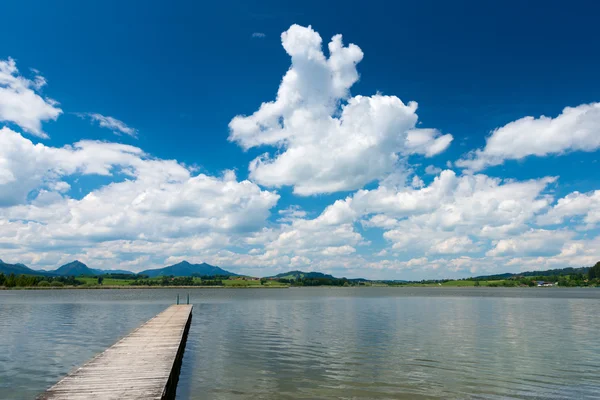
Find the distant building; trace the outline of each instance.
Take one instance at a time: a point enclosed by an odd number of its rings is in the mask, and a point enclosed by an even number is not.
[[[540,281],[536,281],[537,286],[540,287],[550,287],[554,286],[554,283],[550,282]]]

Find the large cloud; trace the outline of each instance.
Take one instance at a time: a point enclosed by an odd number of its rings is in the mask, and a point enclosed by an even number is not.
[[[600,223],[600,189],[589,193],[573,192],[558,200],[555,206],[545,214],[538,217],[538,223],[544,225],[560,224],[570,220],[575,217],[582,217],[582,221],[585,225],[585,227],[592,228]]]
[[[555,118],[542,116],[539,118],[525,117],[510,123],[493,131],[484,148],[470,153],[467,158],[457,161],[458,166],[478,171],[490,166],[500,165],[506,160],[518,160],[530,156],[544,156],[552,154],[561,154],[572,151],[594,151],[600,148],[600,102],[580,105],[576,107],[566,107],[560,115]]]
[[[56,120],[63,111],[57,107],[57,102],[48,98],[43,98],[37,93],[46,83],[45,79],[38,75],[32,80],[26,78],[20,75],[14,60],[10,58],[7,60],[0,60],[0,121],[11,122],[17,124],[25,131],[39,137],[45,138],[49,137],[42,131],[41,124],[43,121]]]
[[[463,277],[477,275],[489,275],[508,272],[517,273],[525,271],[542,270],[557,268],[589,266],[595,264],[600,258],[600,237],[589,240],[567,240],[572,234],[565,231],[550,232],[546,231],[529,231],[520,236],[502,243],[499,249],[495,249],[484,257],[474,257],[466,255],[446,255],[426,257],[418,257],[407,260],[389,259],[364,262],[364,266],[382,276],[401,271],[403,278],[421,279],[425,278],[438,279],[453,277]],[[522,239],[523,243],[518,242]]]
[[[515,235],[509,238],[499,240],[495,242],[495,247],[486,253],[487,256],[551,256],[560,254],[562,246],[570,239],[574,236],[573,232],[567,231],[552,231],[540,229],[535,230],[533,229],[519,235]]]
[[[176,243],[185,243],[187,252],[214,246],[225,246],[233,236],[262,229],[279,198],[276,193],[263,190],[250,181],[238,181],[233,171],[226,171],[222,176],[196,175],[176,161],[151,158],[135,147],[111,143],[85,141],[61,149],[34,143],[5,127],[0,133],[0,190],[4,207],[0,207],[0,247],[18,249],[19,254],[44,254],[55,251],[71,254],[94,252],[104,246],[104,254],[123,252],[123,248],[136,248],[140,252],[167,257],[179,249]],[[99,174],[110,176],[113,182],[93,190],[80,199],[69,197],[69,186],[63,179],[77,175]],[[123,176],[115,182],[117,172]],[[115,243],[114,247],[107,247],[106,243]]]
[[[283,78],[275,101],[263,103],[257,112],[249,116],[237,116],[230,123],[230,139],[246,149],[262,145],[277,146],[282,150],[274,156],[266,154],[250,163],[250,176],[260,184],[277,187],[287,185],[293,186],[295,194],[306,195],[356,189],[391,172],[397,165],[400,158],[414,153],[431,157],[445,150],[453,139],[450,134],[443,135],[435,129],[417,129],[416,102],[403,103],[398,97],[378,95],[350,97],[350,88],[359,78],[356,66],[363,58],[362,50],[356,45],[343,46],[341,34],[334,36],[328,46],[329,57],[325,56],[321,48],[322,40],[318,33],[310,28],[294,25],[282,35],[282,45],[292,60],[292,65]]]
[[[429,185],[420,189],[401,187],[382,186],[372,190],[361,190],[343,200],[336,201],[315,218],[308,219],[306,213],[296,207],[284,212],[285,218],[279,227],[266,229],[247,239],[246,243],[254,248],[245,259],[245,263],[266,265],[291,266],[291,260],[306,262],[305,268],[321,269],[335,267],[347,268],[365,276],[366,271],[360,272],[364,268],[382,269],[391,268],[421,268],[424,274],[429,267],[442,265],[442,256],[447,267],[435,273],[463,273],[486,263],[484,258],[465,257],[465,254],[480,255],[495,248],[494,258],[509,247],[507,240],[516,235],[522,235],[525,250],[529,242],[530,252],[513,248],[514,254],[526,255],[541,251],[531,236],[527,236],[536,215],[547,210],[552,202],[552,197],[543,193],[544,189],[556,179],[551,177],[519,182],[493,178],[483,175],[469,175],[457,176],[453,171],[445,170]],[[358,230],[356,224],[359,220],[364,228],[381,228],[391,248],[380,255],[409,259],[413,257],[426,260],[425,264],[405,261],[397,263],[389,259],[379,259],[377,263],[371,262],[369,243]],[[553,238],[552,231],[548,231],[544,238],[556,249],[573,235],[561,231]]]
[[[18,133],[5,127],[0,130],[0,207],[13,205],[25,202],[32,191],[42,189],[49,190],[62,189],[68,189],[68,185],[61,181],[63,177],[78,173],[85,174],[110,175],[114,168],[132,166],[138,163],[143,153],[139,148],[116,143],[107,143],[92,141],[80,141],[71,146],[59,148],[47,146],[41,143],[35,144]]]
[[[548,184],[555,181],[555,178],[545,178],[520,182],[493,178],[483,175],[469,175],[457,176],[452,170],[444,170],[429,186],[419,189],[398,189],[382,186],[373,190],[361,190],[346,200],[351,209],[362,215],[373,214],[396,218],[408,218],[427,216],[423,220],[428,226],[449,230],[463,226],[476,226],[484,233],[491,235],[496,231],[501,231],[519,227],[550,204],[552,198],[541,193]]]
[[[391,242],[393,250],[418,254],[454,254],[477,251],[490,245],[490,240],[498,240],[527,230],[534,217],[548,208],[553,200],[542,192],[555,178],[545,178],[521,182],[505,181],[483,175],[469,175],[457,176],[452,170],[445,170],[429,186],[418,189],[381,186],[373,190],[360,190],[345,200],[336,202],[326,209],[319,218],[346,224],[362,219],[364,227],[378,227],[384,230],[384,237]]]

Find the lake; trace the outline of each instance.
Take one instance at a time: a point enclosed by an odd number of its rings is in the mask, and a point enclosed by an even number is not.
[[[194,311],[177,393],[177,399],[432,399],[438,398],[523,399],[600,398],[600,289],[512,288],[293,288],[286,289],[159,289],[0,291],[0,399],[31,399],[65,375],[174,302],[178,292],[183,299],[189,292]]]

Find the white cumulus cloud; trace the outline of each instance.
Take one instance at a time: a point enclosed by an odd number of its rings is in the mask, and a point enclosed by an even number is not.
[[[393,188],[382,186],[372,190],[360,190],[344,200],[337,201],[326,209],[319,218],[330,216],[329,220],[348,224],[360,218],[367,218],[361,223],[366,227],[378,227],[385,230],[384,237],[392,243],[392,248],[398,251],[424,252],[430,254],[451,254],[474,251],[491,240],[497,240],[527,230],[534,217],[548,208],[553,199],[541,192],[556,178],[545,178],[520,182],[503,180],[482,175],[469,175],[457,176],[452,170],[445,170],[428,186],[420,188]]]
[[[26,132],[42,138],[48,138],[48,136],[42,129],[41,125],[43,121],[56,120],[63,111],[57,107],[57,102],[49,98],[44,98],[39,94],[39,90],[46,84],[46,80],[41,76],[37,76],[32,80],[26,78],[20,75],[15,62],[11,57],[7,60],[0,60],[0,121],[9,122],[13,123],[17,125]]]
[[[341,34],[334,36],[328,44],[329,58],[323,53],[321,36],[311,28],[294,25],[281,35],[283,47],[292,60],[292,64],[282,80],[275,101],[266,102],[252,115],[235,117],[230,123],[230,139],[246,149],[263,145],[276,146],[281,150],[275,155],[265,154],[250,163],[250,177],[261,184],[274,187],[293,186],[295,194],[307,195],[357,189],[369,182],[383,178],[397,167],[401,157],[413,154],[421,154],[430,157],[444,151],[453,139],[433,129],[417,129],[417,102],[404,103],[396,96],[350,96],[350,88],[359,78],[356,66],[363,58],[363,52],[354,43],[344,47]]]
[[[39,261],[37,257],[49,256],[56,252],[66,255],[82,253],[90,258],[127,258],[127,253],[163,257],[220,249],[229,244],[233,237],[260,230],[264,226],[272,208],[277,204],[280,195],[262,189],[248,180],[238,181],[233,171],[226,171],[220,176],[197,174],[175,161],[152,158],[136,147],[112,143],[85,141],[59,148],[36,144],[7,128],[0,130],[0,245],[17,248],[24,261]],[[94,189],[79,199],[68,196],[70,185],[62,180],[75,175],[99,174],[113,177],[118,171],[127,178]]]
[[[433,165],[428,165],[425,169],[425,173],[429,175],[435,175],[439,174],[442,170],[442,169]]]
[[[495,130],[487,139],[485,147],[472,152],[465,158],[456,162],[456,166],[478,171],[490,166],[500,165],[506,160],[519,160],[529,156],[544,156],[554,154],[561,154],[573,151],[594,151],[600,148],[600,103],[593,103],[589,104],[583,104],[576,107],[566,107],[558,117],[554,118],[543,116],[536,118],[530,116],[519,119]]]
[[[515,235],[509,238],[503,239],[496,242],[494,248],[486,253],[487,256],[551,256],[561,254],[561,249],[566,242],[573,237],[573,233],[568,231],[554,231],[539,229],[533,229],[519,235]]]
[[[0,130],[0,207],[24,203],[31,192],[38,189],[46,189],[56,187],[65,188],[65,183],[60,183],[63,177],[76,174],[92,174],[109,176],[114,168],[132,166],[143,154],[140,148],[116,143],[107,143],[92,141],[82,141],[60,148],[48,146],[41,143],[36,144],[11,129],[5,127]]]
[[[560,224],[574,217],[582,217],[582,221],[586,226],[591,228],[600,223],[600,190],[596,190],[588,193],[573,192],[558,200],[556,204],[546,213],[538,217],[538,223],[544,225],[549,225]]]

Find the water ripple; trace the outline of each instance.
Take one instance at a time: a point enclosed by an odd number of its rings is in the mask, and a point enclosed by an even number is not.
[[[578,290],[459,289],[455,290],[392,288],[358,289],[222,290],[188,289],[195,304],[193,321],[184,358],[178,392],[179,399],[541,399],[600,398],[600,340],[600,319],[589,314],[600,305],[600,291]],[[159,290],[0,292],[0,399],[23,399],[30,398],[173,302],[177,291]]]

